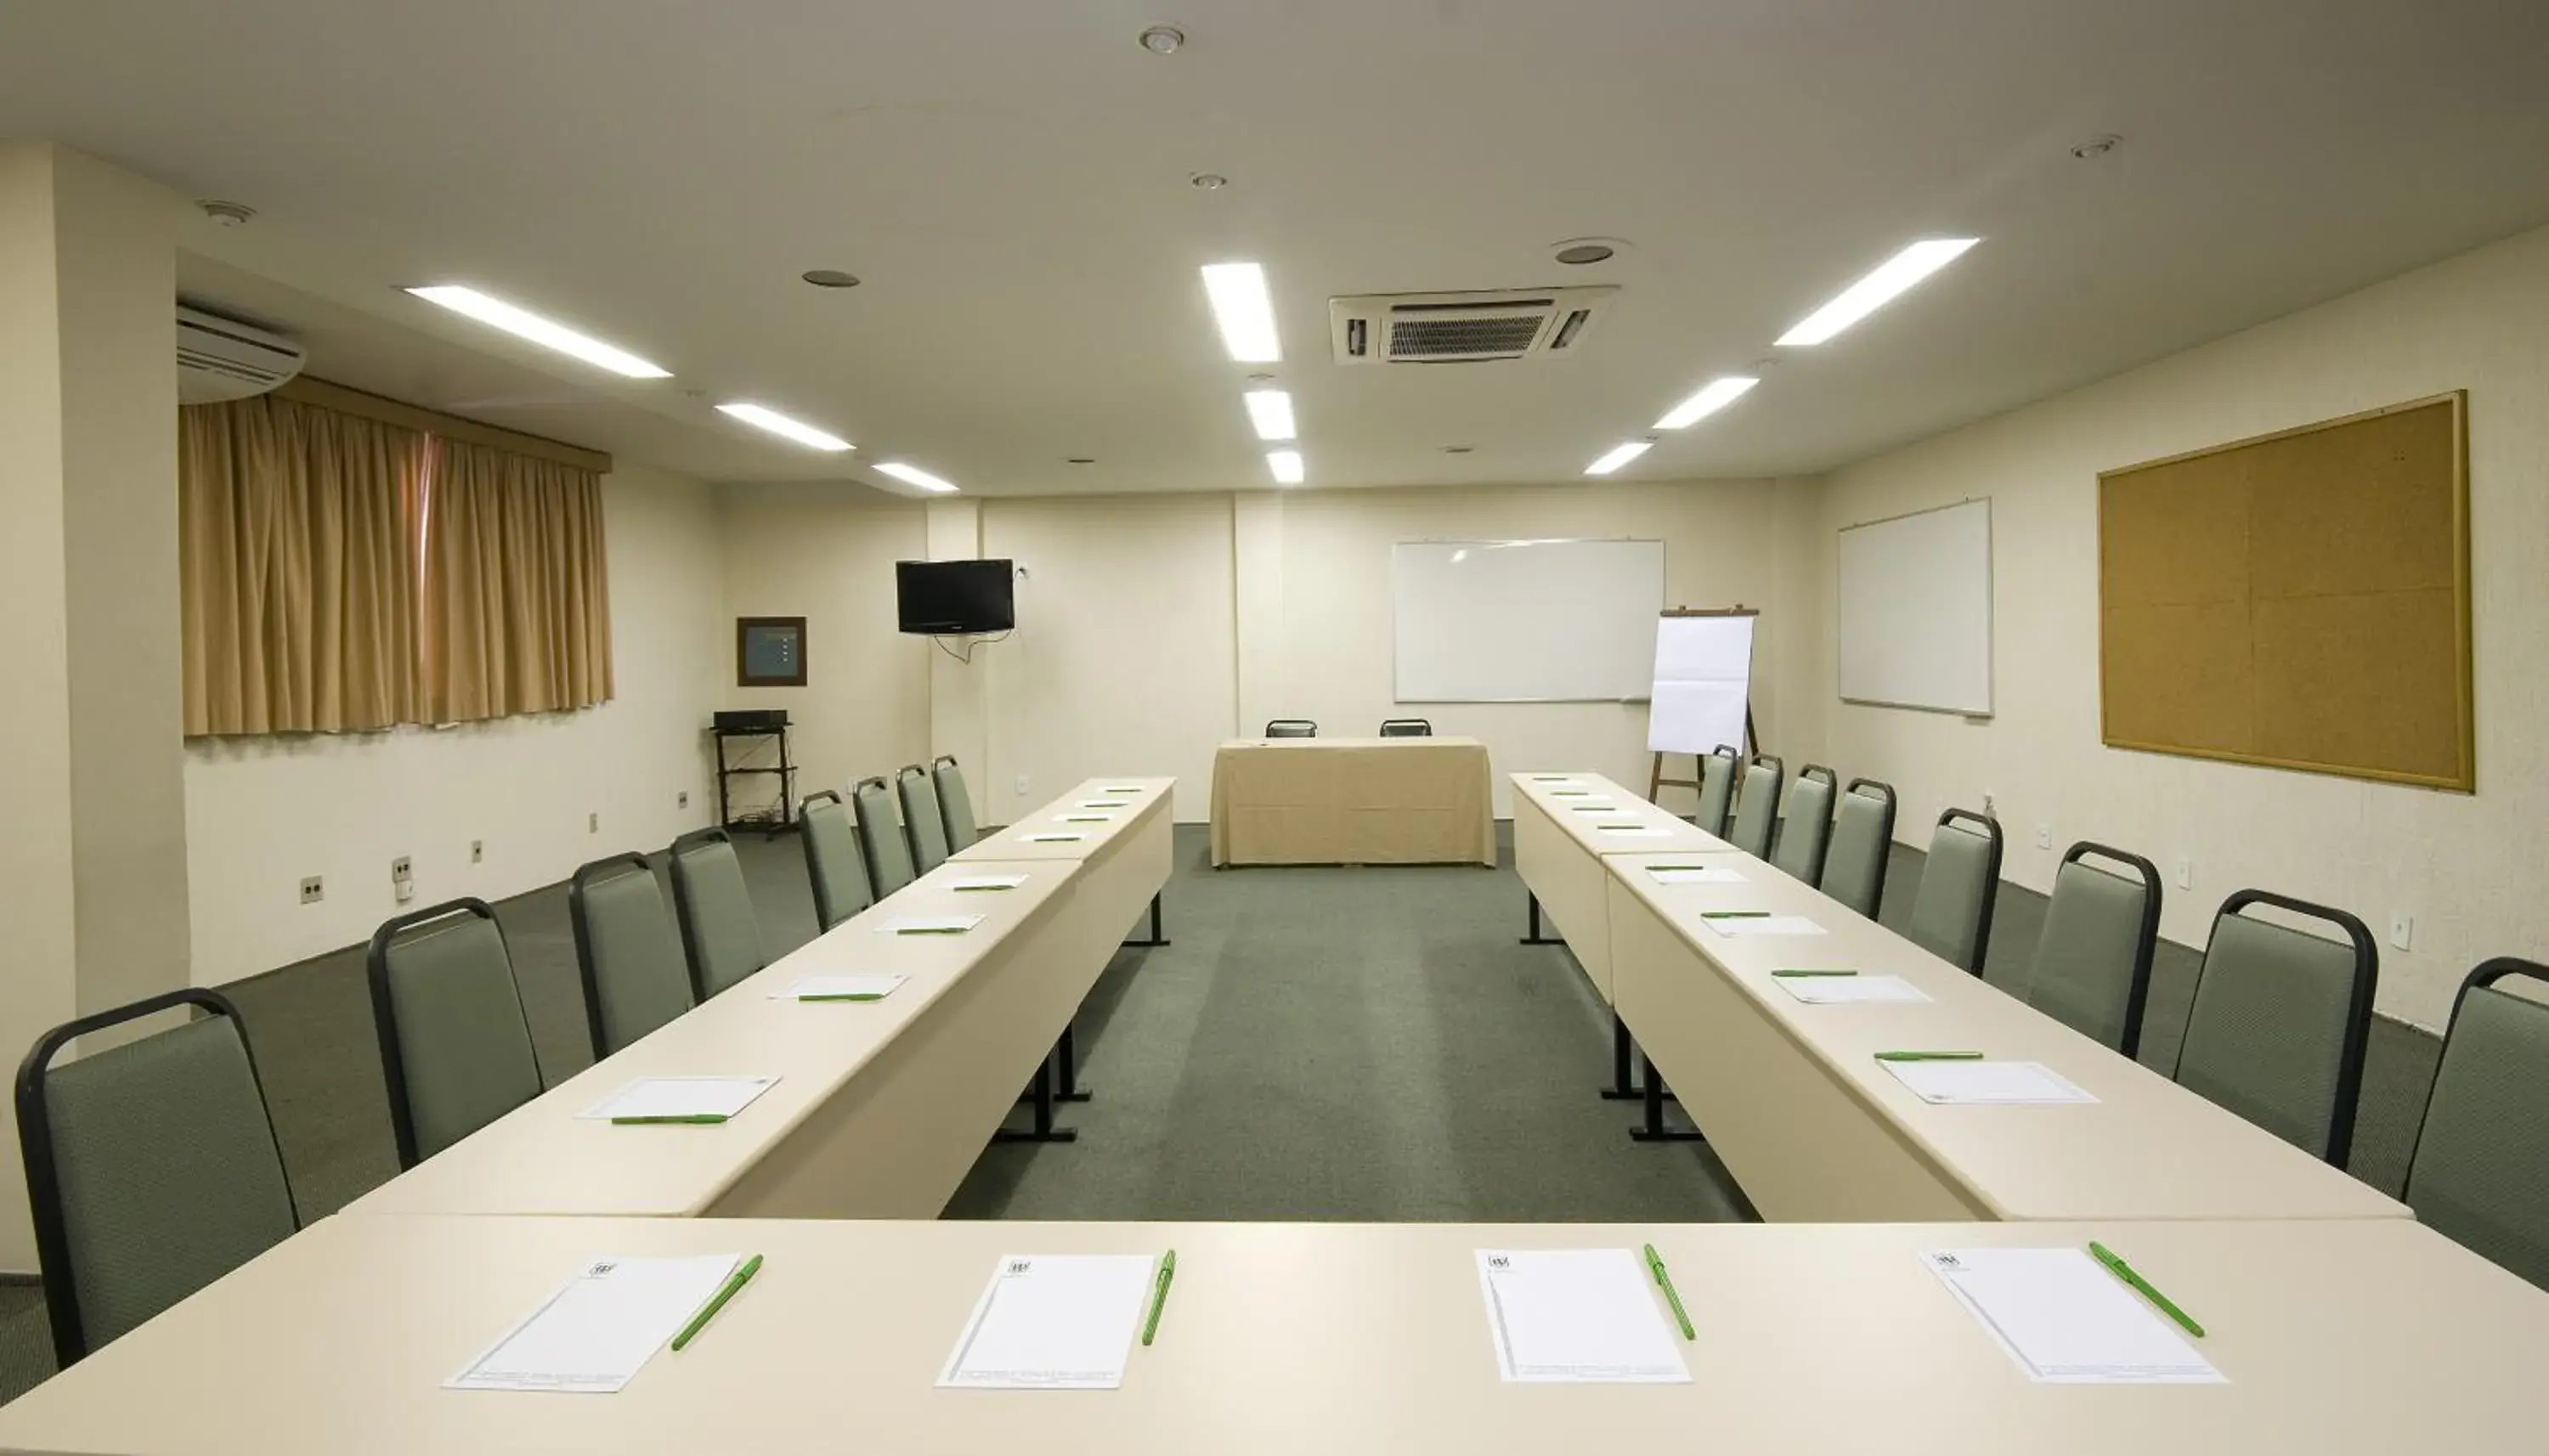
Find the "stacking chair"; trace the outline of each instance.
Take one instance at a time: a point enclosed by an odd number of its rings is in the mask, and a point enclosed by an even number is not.
[[[678,928],[646,856],[629,852],[581,865],[570,881],[567,899],[595,1060],[617,1051],[691,1009],[695,1002]]]
[[[1701,778],[1698,809],[1694,819],[1696,826],[1710,835],[1722,837],[1728,833],[1729,812],[1733,803],[1735,779],[1741,761],[1736,749],[1726,745],[1721,745],[1700,759]]]
[[[1866,918],[1876,919],[1881,906],[1891,847],[1896,808],[1895,794],[1891,786],[1875,779],[1853,779],[1841,794],[1831,841],[1818,884],[1825,894]]]
[[[874,896],[879,901],[908,884],[915,876],[909,848],[896,817],[892,792],[885,778],[879,776],[861,780],[852,787],[851,803]]]
[[[874,901],[849,811],[836,791],[822,790],[805,797],[800,807],[801,838],[808,871],[818,928],[826,931],[867,909]]]
[[[2520,976],[2549,987],[2549,965],[2508,957],[2487,960],[2472,971],[2459,991],[2445,1036],[2440,1062],[2411,1157],[2404,1197],[2421,1222],[2539,1287],[2549,1290],[2549,1005],[2496,988],[2505,976]]]
[[[2026,993],[2029,1004],[2130,1058],[2137,1053],[2161,911],[2162,889],[2158,872],[2148,859],[2085,840],[2068,848],[2059,863]]]
[[[1737,848],[1763,860],[1769,856],[1771,839],[1778,822],[1778,808],[1784,774],[1784,764],[1775,756],[1760,755],[1745,768],[1731,832],[1725,837]]]
[[[1839,787],[1836,773],[1825,766],[1807,765],[1786,791],[1787,808],[1785,826],[1778,839],[1772,862],[1777,868],[1811,886],[1822,878]]]
[[[1422,718],[1384,720],[1379,727],[1378,736],[1385,738],[1402,737],[1430,737],[1434,733],[1430,721]]]
[[[1317,726],[1314,721],[1303,719],[1274,719],[1267,724],[1264,736],[1268,738],[1316,738]]]
[[[41,1036],[18,1070],[16,1109],[46,1303],[57,1364],[65,1368],[293,1233],[300,1224],[247,1039],[235,1005],[214,990],[180,989],[70,1022]],[[75,1039],[183,1005],[204,1013],[187,1024],[55,1066],[52,1059]]]
[[[413,1166],[540,1094],[543,1082],[505,938],[490,905],[465,897],[395,917],[376,929],[367,952],[367,977],[400,1166]]]
[[[927,769],[913,764],[897,772],[896,786],[908,836],[915,874],[926,874],[943,864],[950,854],[949,845],[936,794]]]
[[[2003,855],[2002,830],[1991,816],[1951,807],[1941,815],[1935,830],[1906,934],[1912,941],[1978,976],[1983,972]]]
[[[696,999],[703,1003],[768,964],[756,916],[732,843],[723,828],[693,831],[673,841],[668,857],[676,914]]]
[[[2379,955],[2363,922],[2344,911],[2248,888],[2231,894],[2219,911],[2207,946],[2174,1075],[2177,1082],[2340,1168],[2348,1158],[2373,1004]],[[2259,904],[2330,926],[2344,939],[2335,940],[2240,913]]]
[[[957,760],[951,756],[941,756],[932,763],[931,774],[951,855],[969,848],[980,836],[966,783]]]

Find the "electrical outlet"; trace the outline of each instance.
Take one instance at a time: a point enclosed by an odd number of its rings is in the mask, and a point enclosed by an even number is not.
[[[484,854],[484,845],[482,840],[471,840],[470,845],[470,860],[472,864],[483,862]]]
[[[2402,912],[2393,912],[2390,924],[2390,942],[2394,948],[2404,951],[2412,949],[2413,921],[2412,915]]]
[[[1028,775],[1022,774],[1015,776],[1013,794],[1022,797],[1029,793],[1029,780]]]
[[[677,792],[677,808],[684,809],[688,808],[690,801],[690,793],[686,790]]]
[[[324,899],[324,884],[322,876],[313,876],[303,877],[300,883],[300,901],[304,904],[316,903]]]
[[[415,897],[415,887],[411,860],[403,855],[393,860],[391,869],[395,900],[401,903],[407,903]]]
[[[588,814],[588,833],[599,833],[600,817],[597,811]]]
[[[391,873],[394,880],[404,880],[413,878],[412,861],[409,857],[401,856],[392,861]]]
[[[2050,850],[2053,845],[2053,835],[2051,826],[2046,824],[2038,824],[2035,829],[2035,844],[2039,850]]]
[[[1986,789],[1982,795],[1983,807],[1982,812],[1986,817],[1997,818],[1996,805],[1996,797],[1992,791]]]
[[[2180,889],[2192,889],[2194,882],[2194,866],[2190,857],[2180,856],[2176,864],[2176,883]]]

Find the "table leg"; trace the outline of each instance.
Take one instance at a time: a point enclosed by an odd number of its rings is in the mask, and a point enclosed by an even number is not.
[[[1630,1130],[1632,1138],[1639,1141],[1706,1141],[1704,1134],[1695,1127],[1688,1129],[1668,1128],[1664,1122],[1663,1103],[1668,1095],[1652,1060],[1642,1057],[1645,1119],[1643,1124]]]
[[[1077,1130],[1055,1127],[1055,1088],[1052,1062],[1049,1056],[1039,1067],[1029,1093],[1033,1106],[1033,1126],[1031,1130],[998,1129],[991,1139],[996,1143],[1042,1142],[1071,1142],[1077,1139]]]
[[[1541,907],[1535,894],[1528,896],[1529,904],[1528,918],[1529,932],[1519,943],[1526,945],[1555,945],[1563,944],[1562,938],[1545,937],[1543,933]]]
[[[1154,895],[1149,910],[1149,935],[1147,939],[1127,940],[1121,944],[1127,948],[1150,948],[1165,947],[1173,944],[1164,936],[1162,892]]]
[[[1074,1027],[1067,1023],[1056,1047],[1056,1060],[1058,1064],[1058,1089],[1055,1095],[1059,1102],[1088,1102],[1091,1097],[1091,1091],[1077,1082]]]

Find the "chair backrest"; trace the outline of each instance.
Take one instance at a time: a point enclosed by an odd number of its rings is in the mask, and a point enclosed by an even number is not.
[[[1836,774],[1826,766],[1808,765],[1786,790],[1786,815],[1772,862],[1776,867],[1807,884],[1814,885],[1821,879],[1831,833],[1835,800],[1840,790]]]
[[[300,1225],[246,1035],[235,1005],[216,991],[184,988],[67,1023],[40,1037],[18,1071],[16,1107],[47,1308],[57,1363],[64,1368],[285,1238]],[[53,1067],[52,1060],[73,1039],[181,1005],[202,1010],[201,1019]]]
[[[874,900],[849,809],[835,790],[820,790],[803,798],[799,811],[800,833],[819,930],[828,930],[867,909]]]
[[[724,829],[710,827],[676,838],[667,854],[676,912],[696,999],[703,1003],[768,964],[757,919],[733,845]]]
[[[2404,1196],[2421,1222],[2541,1288],[2549,1290],[2549,1005],[2496,988],[2495,981],[2516,974],[2549,985],[2549,965],[2505,956],[2484,962],[2467,976],[2455,1001],[2432,1090],[2411,1157]]]
[[[482,899],[462,898],[401,915],[381,924],[368,944],[367,972],[375,1026],[401,1166],[409,1168],[540,1094],[544,1086],[507,945],[492,909]]]
[[[2059,863],[2026,993],[2029,1004],[2128,1057],[2136,1056],[2160,917],[2162,889],[2158,872],[2148,859],[2084,840],[2067,850]],[[2088,863],[2093,857],[2117,867]]]
[[[1434,733],[1429,720],[1420,718],[1396,718],[1382,721],[1378,731],[1379,737],[1430,737]]]
[[[1268,738],[1314,738],[1317,734],[1316,722],[1304,719],[1274,719],[1267,724],[1264,736]]]
[[[896,785],[909,839],[915,874],[926,874],[946,862],[950,851],[934,788],[927,770],[916,764],[897,770]]]
[[[1784,775],[1784,764],[1775,756],[1759,755],[1743,771],[1741,790],[1737,797],[1733,828],[1726,838],[1737,848],[1765,860],[1769,855],[1771,839],[1778,823],[1778,808]]]
[[[1934,832],[1906,935],[1917,944],[1979,976],[1983,971],[2003,855],[2001,829],[1991,816],[1951,807],[1942,814]]]
[[[2209,938],[2175,1071],[2177,1082],[2335,1165],[2344,1166],[2349,1152],[2377,976],[2378,951],[2363,922],[2346,912],[2249,888],[2230,895],[2218,913]],[[2251,905],[2265,905],[2326,924],[2344,938],[2336,941],[2241,913]]]
[[[1897,801],[1890,784],[1862,777],[1851,781],[1841,796],[1834,830],[1818,885],[1825,894],[1864,917],[1876,919],[1881,907],[1891,848]]]
[[[941,756],[932,763],[931,773],[941,816],[951,855],[968,848],[980,838],[980,829],[975,817],[965,779],[956,759],[951,756]]]
[[[1728,833],[1729,812],[1733,804],[1735,779],[1742,761],[1735,749],[1721,745],[1700,759],[1701,778],[1698,807],[1693,823],[1704,832],[1721,838]]]
[[[861,780],[852,787],[851,802],[873,893],[879,901],[908,884],[915,876],[907,842],[897,822],[891,791],[886,779],[881,776]]]
[[[595,1059],[610,1055],[693,1008],[695,997],[677,925],[646,856],[628,853],[586,864],[577,870],[569,883],[569,911]]]

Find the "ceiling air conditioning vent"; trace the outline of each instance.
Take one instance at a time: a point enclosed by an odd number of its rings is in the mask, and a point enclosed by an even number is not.
[[[269,392],[301,373],[307,355],[301,346],[278,334],[179,305],[176,311],[178,393],[180,404],[201,404],[242,399]]]
[[[1331,299],[1332,344],[1340,364],[1463,363],[1563,356],[1581,346],[1590,326],[1617,291],[1613,286],[1540,290],[1388,295]]]

